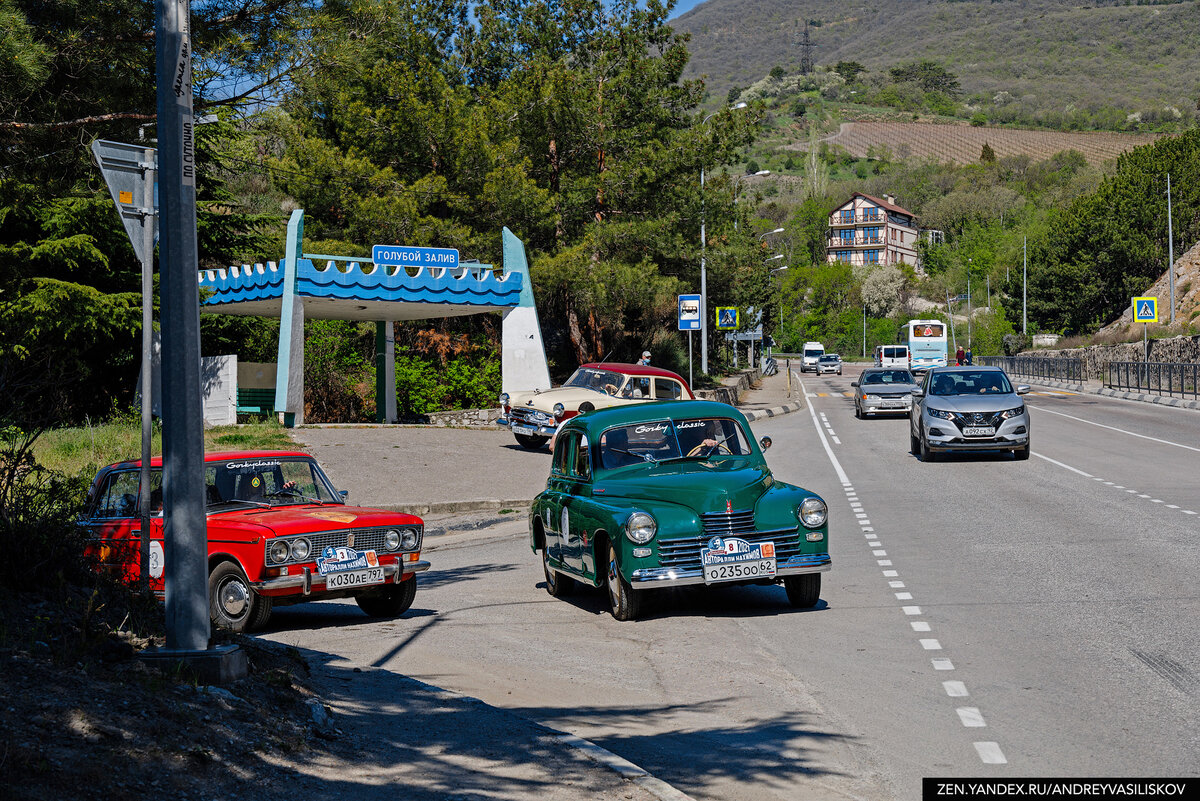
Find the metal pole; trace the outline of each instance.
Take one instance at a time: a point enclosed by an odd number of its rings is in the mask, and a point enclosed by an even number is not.
[[[203,430],[201,401],[196,210],[196,171],[192,93],[190,25],[190,0],[156,0],[157,98],[160,198],[162,369],[166,618],[167,650],[202,652],[207,648],[210,630],[207,585],[207,548]]]
[[[692,367],[693,361],[693,332],[690,328],[688,331],[689,347],[689,386],[694,387]]]
[[[1027,333],[1027,238],[1023,236],[1023,309],[1022,332],[1024,337]]]
[[[708,375],[707,342],[707,302],[706,279],[706,262],[705,258],[706,238],[705,203],[704,193],[705,177],[705,172],[702,166],[700,176],[700,186],[702,206],[701,227],[701,254],[700,271],[701,293],[700,315],[701,323],[701,370],[702,374]]]
[[[1170,312],[1169,321],[1172,326],[1175,322],[1175,302],[1173,258],[1173,232],[1171,210],[1171,194],[1170,175],[1168,172],[1167,177],[1168,228],[1167,232],[1169,253],[1168,262],[1169,290],[1170,300]]]
[[[968,333],[968,349],[970,349],[972,341],[971,335],[972,329],[972,310],[971,287],[971,272],[970,268],[972,259],[968,258],[967,279],[968,284],[967,301]]]
[[[863,342],[862,355],[865,360],[866,354],[866,308],[864,302],[863,311]]]
[[[150,579],[150,540],[151,536],[150,517],[150,462],[151,458],[153,375],[152,363],[153,321],[152,278],[155,228],[157,221],[155,210],[154,192],[156,151],[152,148],[146,148],[143,155],[145,161],[142,223],[143,243],[141,266],[142,272],[142,353],[141,443],[140,497],[140,538],[141,588],[148,592]]]

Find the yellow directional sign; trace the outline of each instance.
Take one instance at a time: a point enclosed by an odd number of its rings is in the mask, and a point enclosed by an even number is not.
[[[1157,323],[1157,297],[1149,296],[1151,297],[1132,297],[1133,309],[1133,322],[1152,323]]]

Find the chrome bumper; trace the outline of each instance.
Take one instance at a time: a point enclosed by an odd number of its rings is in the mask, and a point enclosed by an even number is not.
[[[501,427],[512,429],[513,424],[519,426],[532,430],[532,435],[550,437],[557,431],[557,426],[549,426],[539,425],[512,420],[503,416],[496,419],[496,424]]]
[[[300,588],[305,596],[314,591],[324,591],[326,582],[326,578],[317,573],[313,573],[308,567],[300,574],[284,576],[264,581],[250,582],[250,587],[256,591],[271,591]],[[381,566],[384,572],[385,582],[397,575],[398,567],[403,567],[401,575],[413,574],[426,571],[430,568],[430,563],[426,561],[416,561],[397,564],[386,564]]]
[[[647,584],[659,586],[677,586],[699,584],[704,584],[703,568],[646,568],[634,570],[630,580],[630,584]],[[777,577],[825,572],[831,569],[831,557],[827,554],[809,554],[792,557],[777,564]]]

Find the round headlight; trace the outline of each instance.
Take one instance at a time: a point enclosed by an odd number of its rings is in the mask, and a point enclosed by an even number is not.
[[[655,535],[657,527],[656,521],[650,514],[642,512],[634,512],[628,519],[625,526],[626,535],[628,539],[637,544],[644,544],[650,541]]]
[[[384,539],[384,545],[387,550],[395,550],[400,547],[401,535],[399,531],[394,529],[390,529],[385,532]]]
[[[565,411],[565,406],[561,403],[556,403],[553,408],[553,412],[555,417],[560,418],[564,415]]]
[[[827,507],[822,499],[815,497],[807,497],[797,509],[797,516],[801,523],[809,528],[817,528],[825,524],[827,517]]]
[[[291,541],[291,556],[293,560],[301,561],[306,559],[309,555],[311,550],[310,542],[302,538]]]
[[[419,540],[418,530],[409,528],[402,530],[402,547],[405,549],[412,549],[417,547]]]
[[[287,561],[290,553],[288,542],[284,540],[275,540],[270,545],[268,551],[269,557],[272,562],[281,563]]]
[[[510,396],[508,393],[501,393],[499,397],[499,401],[502,406],[506,406],[509,404]]]

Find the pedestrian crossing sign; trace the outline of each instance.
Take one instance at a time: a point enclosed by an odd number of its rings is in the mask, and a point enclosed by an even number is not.
[[[739,327],[740,321],[739,309],[736,307],[717,307],[717,329],[735,329]]]
[[[1133,309],[1133,322],[1152,323],[1157,323],[1157,297],[1149,296],[1151,297],[1132,297]]]

